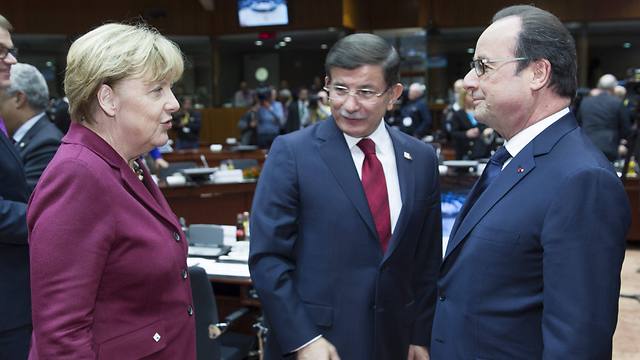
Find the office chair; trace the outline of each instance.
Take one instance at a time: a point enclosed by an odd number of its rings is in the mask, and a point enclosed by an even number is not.
[[[254,167],[258,167],[258,160],[256,159],[229,159],[224,161],[228,164],[232,164],[234,169],[242,169]]]
[[[173,162],[168,164],[170,165],[166,168],[158,170],[158,177],[162,179],[166,178],[168,176],[172,175],[177,172],[179,172],[184,169],[195,168],[198,166],[195,162]]]
[[[249,313],[249,309],[243,308],[234,312],[225,318],[224,322],[219,322],[218,311],[213,290],[205,270],[199,266],[189,267],[189,274],[191,282],[193,301],[195,311],[197,360],[241,360],[248,357],[256,342],[256,337],[226,331],[234,321]]]

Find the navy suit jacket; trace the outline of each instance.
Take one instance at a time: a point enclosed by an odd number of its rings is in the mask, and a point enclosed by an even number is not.
[[[47,115],[43,114],[24,136],[20,141],[14,144],[17,148],[23,163],[29,189],[29,193],[33,192],[37,182],[44,170],[55,154],[60,144],[63,134],[49,119]]]
[[[440,196],[436,155],[431,147],[396,130],[388,130],[394,147],[402,201],[402,209],[387,252],[383,255],[362,185],[343,134],[332,118],[307,128],[276,138],[260,177],[252,208],[250,266],[253,283],[258,292],[270,329],[266,353],[267,359],[279,359],[321,334],[335,345],[342,359],[406,359],[409,344],[428,346],[435,299],[435,280],[441,256],[441,233]]]
[[[517,154],[471,208],[465,205],[454,225],[440,271],[437,303],[432,335],[431,359],[603,359],[611,357],[612,337],[616,326],[620,283],[620,272],[625,250],[625,238],[630,222],[630,209],[624,189],[610,163],[582,132],[572,114],[568,114],[543,131]]]
[[[31,323],[31,310],[29,280],[29,261],[27,239],[26,210],[28,195],[24,172],[20,159],[12,143],[4,134],[0,133],[0,295],[0,332],[22,326]]]

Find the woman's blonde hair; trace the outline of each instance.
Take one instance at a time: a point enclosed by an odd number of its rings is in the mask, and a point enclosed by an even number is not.
[[[77,122],[86,121],[92,121],[91,111],[99,87],[103,84],[113,86],[117,81],[130,77],[144,77],[148,82],[167,80],[172,83],[178,80],[182,75],[184,68],[184,62],[182,53],[177,45],[160,34],[156,29],[144,24],[131,25],[115,23],[103,25],[87,33],[76,40],[69,49],[64,84],[65,93],[69,100],[69,109],[72,120]]]

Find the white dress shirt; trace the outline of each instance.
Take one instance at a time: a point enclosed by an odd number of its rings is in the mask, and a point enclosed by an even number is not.
[[[45,112],[40,112],[25,122],[17,129],[13,135],[13,139],[15,143],[19,143],[29,130],[34,126],[37,121],[44,113]]]
[[[564,116],[569,112],[569,108],[565,108],[551,115],[524,129],[512,137],[510,140],[506,141],[504,145],[511,156],[503,165],[502,169],[504,169],[512,159],[516,157],[519,152],[536,137],[547,128]]]

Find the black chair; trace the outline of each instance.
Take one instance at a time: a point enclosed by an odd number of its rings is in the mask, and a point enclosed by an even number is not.
[[[239,360],[246,359],[255,346],[256,336],[240,334],[226,331],[234,321],[249,313],[249,309],[245,308],[240,309],[227,316],[223,322],[219,322],[218,311],[212,287],[205,270],[199,266],[189,267],[189,274],[191,283],[196,325],[196,338],[197,360]]]
[[[258,167],[258,160],[256,159],[229,159],[224,161],[227,163],[232,165],[234,169],[242,169],[254,167]]]
[[[194,162],[171,162],[167,168],[159,169],[158,172],[158,178],[165,179],[166,177],[185,169],[196,168],[197,164]]]

